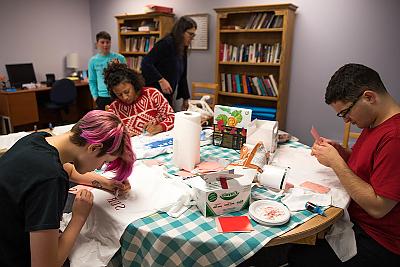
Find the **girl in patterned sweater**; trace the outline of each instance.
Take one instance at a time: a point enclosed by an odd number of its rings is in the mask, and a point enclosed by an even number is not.
[[[115,63],[111,63],[104,71],[105,82],[110,93],[111,97],[115,99],[110,105],[108,109],[120,118],[126,126],[132,136],[141,134],[146,131],[152,135],[165,131],[172,130],[174,123],[174,111],[165,98],[156,88],[144,87],[144,81],[141,75],[135,71],[131,69],[125,64]]]

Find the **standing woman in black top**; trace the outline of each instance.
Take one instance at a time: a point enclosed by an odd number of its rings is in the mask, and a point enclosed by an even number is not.
[[[177,99],[183,98],[181,110],[187,110],[188,106],[188,100],[190,96],[187,80],[187,51],[195,34],[197,27],[196,21],[186,16],[182,16],[174,25],[171,32],[155,44],[153,48],[144,58],[141,67],[142,73],[145,79],[147,86],[158,88],[166,98],[171,106],[173,107],[173,96],[176,89],[177,91]]]

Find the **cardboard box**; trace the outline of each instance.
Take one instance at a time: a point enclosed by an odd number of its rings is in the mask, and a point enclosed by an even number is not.
[[[245,142],[246,142],[247,128],[251,121],[252,109],[246,109],[226,106],[216,105],[214,108],[214,118],[213,145],[225,147],[233,149],[240,149]]]
[[[221,172],[213,173],[201,176],[197,176],[187,180],[186,182],[194,189],[195,194],[194,199],[198,208],[202,213],[206,217],[219,215],[244,209],[249,207],[249,205],[251,194],[251,186],[253,177],[239,174],[232,174],[232,171],[223,171]],[[221,178],[226,179],[226,183],[221,183]]]
[[[260,141],[262,141],[266,150],[270,153],[270,157],[269,161],[271,161],[275,152],[277,148],[278,140],[278,122],[276,121],[261,120],[255,119],[257,120],[252,121],[248,128],[246,143],[250,144],[255,145]]]

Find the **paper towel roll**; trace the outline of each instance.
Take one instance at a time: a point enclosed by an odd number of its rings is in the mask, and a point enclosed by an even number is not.
[[[200,163],[200,143],[201,121],[201,114],[197,112],[186,111],[176,112],[175,116],[173,140],[173,162],[178,168],[183,169],[189,171],[193,170],[196,164]]]
[[[274,189],[279,190],[285,189],[287,173],[289,169],[289,168],[280,167],[276,166],[269,165],[265,165],[264,167],[263,165],[263,172],[258,175],[258,180],[261,185]]]

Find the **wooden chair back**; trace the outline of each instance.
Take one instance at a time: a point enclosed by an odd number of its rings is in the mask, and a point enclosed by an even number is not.
[[[206,95],[210,95],[210,99],[207,102],[212,109],[213,109],[216,104],[217,104],[218,90],[218,84],[214,83],[200,82],[192,82],[192,90],[191,99],[195,100],[199,100],[202,97]]]
[[[360,133],[354,132],[350,132],[351,124],[350,122],[347,123],[345,123],[344,130],[342,145],[344,148],[348,148],[349,146],[349,142],[350,138],[353,139],[357,139],[360,135]]]

